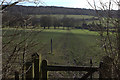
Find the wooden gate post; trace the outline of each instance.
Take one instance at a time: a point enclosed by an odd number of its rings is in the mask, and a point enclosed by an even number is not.
[[[53,53],[53,49],[52,40],[51,38],[51,55]]]
[[[92,59],[90,59],[90,66],[92,69],[93,64]],[[90,80],[92,80],[93,75],[91,73],[90,78]]]
[[[102,80],[103,76],[102,77],[102,72],[103,68],[102,70],[103,65],[103,62],[100,62],[99,67],[99,80]]]
[[[42,73],[42,80],[47,80],[47,61],[45,60],[43,60],[41,65]]]
[[[32,67],[33,71],[33,74],[34,80],[39,80],[39,70],[40,72],[39,67],[39,55],[37,53],[33,53],[35,54],[32,54],[32,58],[33,66],[32,64],[33,69]]]
[[[39,80],[39,59],[34,59],[34,78],[35,80]]]
[[[41,58],[41,53],[39,56],[39,76],[40,80],[42,79],[42,74],[41,71],[42,73],[41,66],[41,61],[42,63]]]
[[[19,80],[19,72],[16,71],[15,74],[15,80]]]
[[[26,65],[26,80],[32,80],[33,79],[32,68],[32,63],[31,62],[27,62]]]

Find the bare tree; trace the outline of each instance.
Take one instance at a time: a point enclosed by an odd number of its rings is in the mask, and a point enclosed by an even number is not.
[[[37,43],[32,39],[35,39],[30,37],[33,36],[34,36],[41,32],[42,30],[38,32],[34,33],[33,34],[34,30],[34,26],[30,29],[28,29],[29,25],[30,27],[32,23],[31,22],[32,17],[30,16],[19,13],[20,14],[10,14],[9,12],[5,11],[5,9],[11,7],[20,2],[22,2],[22,0],[16,0],[18,1],[11,3],[13,2],[7,2],[4,0],[3,0],[1,4],[3,16],[2,19],[4,20],[3,23],[5,26],[5,28],[3,28],[2,39],[3,37],[2,48],[2,67],[3,65],[2,70],[2,77],[6,79],[8,79],[12,77],[13,77],[13,75],[15,71],[19,71],[23,79],[24,72],[25,74],[24,69],[24,65],[27,60],[30,60],[31,55],[36,52],[38,52],[39,49],[34,49],[35,46],[38,46],[39,43]],[[33,1],[36,5],[38,4],[37,1]],[[7,4],[8,5],[3,5],[3,4]]]
[[[116,0],[110,0],[106,3],[105,3],[101,1],[99,2],[100,4],[99,8],[96,4],[95,0],[93,0],[93,4],[91,4],[88,0],[89,5],[93,8],[94,8],[97,14],[98,14],[99,20],[99,24],[103,26],[98,26],[96,25],[100,31],[98,32],[100,35],[101,48],[104,50],[105,54],[106,55],[102,57],[102,61],[106,64],[110,66],[108,67],[110,68],[106,67],[107,71],[105,71],[105,75],[107,75],[103,77],[106,78],[115,78],[119,80],[120,78],[120,19],[119,15],[120,17],[120,12],[119,12],[120,10],[116,11],[117,10],[113,10],[113,4],[118,6],[119,8],[120,6],[120,1]],[[100,12],[101,11],[103,12]]]

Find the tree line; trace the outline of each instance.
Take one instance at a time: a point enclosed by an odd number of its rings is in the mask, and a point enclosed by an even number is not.
[[[68,15],[64,15],[62,18],[58,18],[50,15],[42,16],[39,18],[34,17],[36,16],[29,17],[31,16],[20,14],[21,13],[14,14],[7,12],[8,13],[4,13],[2,19],[3,17],[3,27],[9,27],[13,28],[17,27],[22,28],[27,27],[25,28],[30,28],[31,26],[35,28],[41,28],[41,27],[45,29],[50,29],[48,28],[54,27],[54,29],[62,27],[62,29],[65,29],[65,27],[68,29],[72,28],[81,29],[90,29],[89,25],[90,26],[93,26],[93,24],[88,24],[87,21],[93,21],[97,19],[93,18],[87,19],[82,18],[84,19],[80,19],[70,18],[66,16]],[[95,28],[95,25],[94,26]]]
[[[42,16],[39,18],[38,18],[34,16],[24,15],[19,13],[15,14],[9,12],[5,12],[7,13],[4,13],[2,19],[3,17],[3,27],[9,27],[14,28],[16,27],[23,28],[27,27],[25,28],[40,28],[42,27],[44,29],[50,29],[51,27],[55,29],[58,28],[62,27],[62,29],[74,29],[72,28],[81,29],[86,29],[92,31],[100,31],[101,29],[104,30],[102,29],[106,30],[106,27],[103,27],[103,25],[99,23],[93,22],[97,20],[96,18],[85,19],[83,18],[84,19],[79,19],[71,18],[66,15],[65,14],[62,18],[58,18],[54,16],[50,15],[46,15]],[[88,21],[92,21],[92,23],[89,23],[88,25]],[[113,28],[115,27],[108,27],[112,29]]]
[[[37,26],[39,25],[45,29],[48,28],[49,30],[50,27],[54,27],[54,29],[61,27],[63,27],[63,30],[66,26],[69,30],[69,28],[72,28],[79,25],[80,23],[78,19],[70,18],[66,16],[65,16],[62,18],[61,19],[53,16],[47,15],[49,16],[41,16],[43,17],[36,19],[35,17],[32,22],[33,22],[32,25],[34,26],[38,25]]]

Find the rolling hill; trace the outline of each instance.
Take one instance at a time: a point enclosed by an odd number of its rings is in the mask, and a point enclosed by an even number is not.
[[[77,8],[72,8],[64,7],[50,6],[36,6],[38,7],[34,6],[28,6],[17,5],[10,7],[5,10],[5,11],[9,11],[11,13],[20,13],[28,15],[34,15],[49,14],[57,14],[72,15],[86,15],[97,16],[96,11],[92,9]],[[104,15],[105,13],[104,14],[105,11],[98,10],[99,13]],[[116,11],[114,10],[112,10],[111,13],[113,15],[115,15]]]

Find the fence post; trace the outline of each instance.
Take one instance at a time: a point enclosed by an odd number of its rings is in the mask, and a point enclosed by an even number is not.
[[[92,57],[90,60],[90,67],[92,67],[93,66]],[[92,80],[92,73],[90,76],[90,80]]]
[[[15,80],[19,80],[19,72],[16,71],[15,74]]]
[[[35,80],[39,80],[39,59],[34,59],[34,78]]]
[[[102,77],[102,72],[103,62],[100,62],[99,67],[99,80],[102,80],[103,76]]]
[[[32,54],[32,63],[33,61],[32,65],[32,69],[33,73],[32,71],[34,80],[39,80],[39,55],[37,53],[33,53],[35,54]]]
[[[27,62],[26,65],[26,80],[32,80],[33,79],[32,74],[32,63],[31,62]]]
[[[51,54],[53,53],[53,49],[52,42],[52,38],[51,40]]]
[[[42,73],[41,66],[41,61],[42,63],[41,58],[41,53],[39,56],[39,76],[40,80],[42,79],[41,76],[42,78],[42,74],[41,71]]]
[[[45,60],[43,60],[41,65],[42,73],[42,80],[47,80],[47,61]]]

